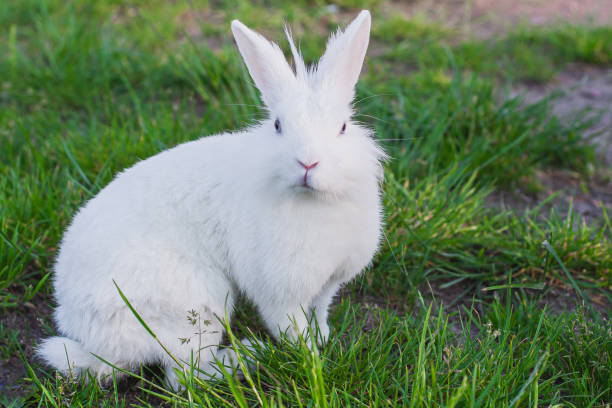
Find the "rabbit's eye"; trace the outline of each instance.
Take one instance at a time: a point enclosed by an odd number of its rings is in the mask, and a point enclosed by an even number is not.
[[[279,119],[277,118],[274,123],[274,126],[277,133],[281,133],[281,128]]]
[[[347,122],[343,123],[342,128],[341,126],[340,134],[343,135],[345,133],[346,129],[346,123]]]

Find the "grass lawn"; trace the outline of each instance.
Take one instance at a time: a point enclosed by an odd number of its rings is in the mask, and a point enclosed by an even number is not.
[[[609,71],[612,66],[612,27],[569,22],[539,27],[520,25],[484,38],[467,35],[464,30],[418,15],[407,18],[390,0],[341,0],[337,7],[318,1],[162,1],[8,0],[0,3],[0,404],[8,407],[231,406],[588,407],[609,407],[612,402],[612,247],[611,194],[596,196],[593,191],[612,191],[612,169],[590,141],[592,125],[602,112],[577,111],[563,118],[554,112],[554,97],[528,102],[514,92],[517,86],[546,86],[569,66]],[[330,317],[332,335],[326,347],[312,351],[303,344],[273,341],[251,315],[255,311],[244,301],[236,312],[227,343],[245,336],[265,340],[253,350],[239,349],[246,378],[228,376],[213,382],[200,381],[185,367],[186,393],[165,391],[156,367],[144,367],[130,378],[102,388],[94,382],[61,378],[32,357],[39,338],[53,334],[51,281],[53,260],[63,232],[77,209],[127,166],[182,142],[251,124],[266,113],[258,109],[259,99],[231,37],[228,23],[236,17],[289,49],[281,31],[284,20],[293,27],[307,61],[314,62],[323,52],[327,33],[350,20],[362,6],[373,13],[372,40],[357,93],[355,118],[376,130],[380,142],[391,158],[385,166],[385,240],[372,266],[340,292]],[[548,175],[571,175],[582,197],[589,197],[595,209],[586,219],[560,196],[568,191],[547,184]]]

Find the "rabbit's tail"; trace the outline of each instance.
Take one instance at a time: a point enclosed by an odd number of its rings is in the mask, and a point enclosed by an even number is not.
[[[83,347],[82,344],[67,337],[52,337],[42,341],[41,345],[37,348],[37,355],[43,359],[48,365],[56,369],[65,375],[78,376],[90,368],[94,373],[97,372],[102,362]]]

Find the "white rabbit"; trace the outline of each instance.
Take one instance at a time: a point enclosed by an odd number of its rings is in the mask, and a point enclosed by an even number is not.
[[[270,332],[277,337],[282,330],[292,337],[306,332],[313,312],[323,341],[328,337],[328,307],[339,286],[353,278],[370,263],[379,245],[382,217],[380,190],[384,153],[374,140],[370,131],[351,121],[354,91],[368,46],[371,17],[364,9],[347,28],[330,36],[325,53],[316,66],[307,68],[288,33],[295,66],[294,73],[279,47],[234,19],[231,26],[238,48],[269,112],[269,118],[243,131],[207,137],[177,146],[138,163],[120,174],[78,212],[63,238],[55,267],[54,284],[57,306],[54,316],[61,336],[44,339],[37,352],[50,365],[64,373],[80,375],[88,371],[98,379],[111,373],[113,369],[95,356],[128,370],[146,363],[159,363],[165,367],[168,381],[176,387],[175,363],[147,332],[119,296],[113,280],[155,334],[173,355],[186,363],[200,353],[199,369],[211,373],[212,361],[225,355],[218,347],[224,327],[219,320],[231,312],[237,293],[242,292],[255,304]],[[196,340],[198,329],[186,317],[191,309],[206,323],[202,337]]]

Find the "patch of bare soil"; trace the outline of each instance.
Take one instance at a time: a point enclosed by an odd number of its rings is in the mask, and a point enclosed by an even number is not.
[[[449,331],[455,334],[460,335],[468,329],[472,338],[476,338],[479,334],[479,330],[477,326],[468,321],[468,312],[484,323],[485,315],[492,298],[498,297],[498,293],[505,297],[505,290],[501,290],[497,293],[491,292],[486,293],[479,289],[466,293],[463,286],[459,284],[447,287],[444,281],[427,282],[421,289],[427,307],[432,305],[435,313],[441,305],[447,314]],[[589,310],[577,293],[573,291],[571,287],[558,287],[552,286],[540,291],[528,289],[524,290],[524,296],[530,300],[535,300],[539,308],[546,310],[554,315],[558,315],[562,313],[572,313],[581,310],[589,316]],[[586,294],[592,307],[598,314],[606,319],[611,318],[612,304],[603,294],[588,290]],[[460,336],[456,339],[461,343],[466,341]],[[419,307],[419,303],[415,303],[415,307]]]
[[[594,119],[594,123],[585,136],[593,142],[597,148],[599,157],[605,165],[612,166],[612,68],[603,69],[580,64],[575,64],[570,66],[545,85],[520,85],[515,88],[514,93],[523,95],[526,102],[533,102],[549,96],[554,93],[558,95],[553,104],[553,112],[560,118],[564,120],[572,120],[577,112],[587,110]]]
[[[38,297],[16,308],[3,310],[0,316],[0,322],[6,331],[17,331],[17,340],[20,346],[20,352],[11,354],[8,358],[0,361],[0,395],[4,395],[9,400],[19,397],[23,397],[26,393],[23,380],[26,374],[26,368],[21,358],[24,357],[29,364],[33,364],[35,360],[34,354],[36,346],[40,339],[49,334],[47,328],[50,323],[51,310],[48,299]],[[13,347],[8,339],[0,339],[0,347]]]
[[[483,38],[487,38],[520,24],[537,25],[544,25],[558,22],[587,23],[598,25],[612,24],[612,3],[608,0],[460,0],[422,0],[420,1],[399,1],[388,3],[386,12],[400,13],[408,17],[423,15],[448,27],[453,27],[458,29],[464,34]]]
[[[431,307],[434,317],[442,307],[448,320],[448,329],[455,334],[460,335],[469,328],[469,335],[474,338],[478,337],[479,327],[467,321],[468,313],[478,320],[483,321],[493,299],[506,296],[506,289],[495,291],[484,291],[481,282],[472,281],[465,281],[459,284],[448,285],[449,280],[440,279],[424,282],[419,288],[423,303],[416,295],[409,298],[403,297],[387,297],[356,293],[348,288],[343,288],[336,297],[332,305],[332,310],[340,303],[342,298],[351,298],[351,302],[359,309],[363,317],[361,330],[368,332],[376,329],[378,322],[378,313],[385,311],[395,313],[400,316],[417,315],[422,309]],[[554,285],[546,286],[543,290],[524,289],[521,294],[530,301],[535,301],[539,308],[544,309],[554,315],[583,311],[589,316],[590,310],[580,297],[571,286],[558,282]],[[582,288],[594,311],[606,319],[610,319],[612,315],[612,304],[610,299],[600,291]],[[459,336],[457,340],[461,342],[466,341]]]
[[[521,95],[527,103],[532,103],[555,94],[552,104],[553,112],[560,120],[568,122],[576,119],[578,113],[586,110],[593,122],[585,134],[585,142],[594,144],[600,166],[595,175],[591,177],[567,170],[549,169],[538,172],[534,177],[541,187],[540,191],[496,191],[489,198],[489,203],[493,206],[501,206],[514,209],[520,212],[538,205],[555,193],[556,197],[546,205],[541,213],[545,215],[550,207],[555,207],[564,216],[570,207],[590,224],[601,218],[604,207],[612,215],[612,69],[603,69],[580,65],[573,65],[554,78],[551,82],[543,85],[525,84],[517,85],[513,91],[514,95]]]
[[[612,214],[612,180],[597,176],[587,181],[580,174],[566,170],[558,169],[547,169],[536,174],[535,178],[541,189],[537,191],[528,193],[519,189],[514,191],[507,191],[501,190],[493,192],[487,199],[488,205],[494,208],[500,207],[514,210],[518,214],[534,208],[540,205],[539,217],[547,217],[552,207],[560,216],[565,217],[570,209],[588,224],[601,222],[604,208],[608,214]],[[546,201],[545,205],[541,204]]]
[[[447,312],[453,312],[472,308],[482,315],[485,311],[482,305],[488,304],[491,297],[497,296],[494,292],[484,291],[480,288],[480,293],[475,292],[465,293],[462,285],[454,285],[447,287],[444,281],[436,281],[425,284],[421,291],[424,297],[445,307],[452,305]],[[525,289],[524,293],[529,299],[536,300],[539,306],[554,314],[558,314],[566,312],[574,312],[581,308],[585,307],[582,300],[576,292],[569,286],[564,287],[558,286],[549,286],[542,290]],[[612,304],[601,292],[585,291],[594,310],[603,316],[609,316],[612,311]],[[497,292],[505,295],[505,288]]]
[[[226,36],[221,36],[209,33],[204,33],[203,28],[204,24],[208,24],[222,27],[227,25],[227,16],[221,11],[210,8],[198,10],[192,9],[182,14],[178,17],[177,26],[182,28],[182,40],[190,39],[194,41],[204,41],[209,48],[215,51],[219,50],[228,39],[229,31]]]

